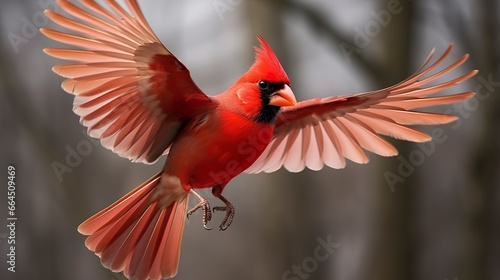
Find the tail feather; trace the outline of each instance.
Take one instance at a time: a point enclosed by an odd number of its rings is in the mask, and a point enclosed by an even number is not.
[[[78,228],[80,232],[86,235],[90,235],[86,242],[86,246],[100,256],[104,248],[102,247],[111,242],[118,237],[116,233],[123,233],[127,226],[134,223],[144,212],[151,203],[147,197],[147,196],[140,193],[143,189],[139,189],[142,185],[137,189],[137,194],[127,194],[129,197],[122,202],[100,212],[89,219]],[[95,231],[87,231],[83,232],[79,229],[86,226]],[[149,186],[147,183],[145,186]]]
[[[162,263],[160,267],[163,275],[168,275],[169,271],[177,271],[178,263],[180,258],[180,240],[182,240],[183,231],[186,219],[186,213],[188,209],[188,196],[185,197],[181,203],[177,204],[175,211],[182,213],[177,215],[173,215],[173,219],[169,220],[169,225],[168,223],[167,230],[168,236],[164,236],[164,246],[160,246],[160,250],[163,250],[163,258]],[[176,260],[176,262],[169,262],[164,260]],[[179,248],[177,251],[176,248]]]
[[[144,220],[144,222],[151,222],[151,218],[148,217],[146,210],[149,210],[151,202],[147,197],[144,197],[131,208],[128,212],[121,216],[116,216],[117,220],[115,221],[113,225],[108,225],[109,230],[103,236],[97,245],[94,249],[96,253],[101,254],[103,253],[103,251],[108,249],[110,244],[112,244],[118,239],[126,233],[128,234],[133,227],[135,225],[140,221]]]
[[[159,205],[158,201],[154,199],[153,192],[159,181],[162,173],[158,173],[122,198],[110,206],[91,217],[79,226],[78,231],[85,235],[89,235],[86,241],[86,246],[98,256],[104,266],[116,272],[123,272],[127,278],[140,280],[170,278],[176,275],[178,267],[180,254],[180,248],[188,203],[188,195],[179,199],[166,208]]]
[[[140,237],[144,234],[145,228],[148,224],[152,222],[153,217],[152,216],[154,209],[153,207],[150,207],[139,220],[138,222],[133,224],[126,230],[123,233],[113,244],[105,250],[101,256],[103,260],[108,260],[111,262],[104,265],[109,265],[109,268],[114,271],[123,271],[127,263],[127,259],[129,254],[134,248],[138,241]]]
[[[155,216],[153,220],[157,222],[155,223],[151,222],[148,227],[145,234],[142,237],[137,245],[137,248],[132,255],[130,266],[126,274],[134,275],[139,279],[143,279],[151,272],[153,278],[158,276],[160,270],[156,267],[152,267],[155,259],[155,253],[160,251],[159,249],[163,240],[162,236],[168,236],[168,233],[164,234],[166,231],[166,224],[171,213],[165,213],[165,211],[155,211]],[[173,210],[172,208],[168,208],[169,211]]]
[[[160,173],[149,179],[114,203],[91,217],[81,224],[78,228],[78,230],[81,234],[88,235],[105,226],[105,223],[110,223],[114,220],[111,218],[121,217],[121,215],[128,211],[131,207],[135,205],[137,201],[141,199],[154,189],[160,178]],[[129,200],[133,200],[132,204]]]

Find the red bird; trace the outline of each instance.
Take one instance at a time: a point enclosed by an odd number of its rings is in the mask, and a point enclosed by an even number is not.
[[[166,49],[150,28],[135,0],[125,0],[128,11],[112,0],[106,1],[108,8],[90,0],[80,0],[82,8],[67,1],[56,1],[74,20],[49,10],[45,12],[52,21],[79,34],[74,35],[50,29],[41,29],[42,33],[55,40],[82,49],[48,48],[44,50],[50,56],[76,62],[53,67],[54,72],[68,79],[62,83],[62,89],[75,95],[74,110],[91,136],[100,139],[103,146],[135,162],[154,163],[164,154],[168,154],[164,169],[112,205],[87,220],[79,226],[78,231],[87,236],[86,246],[100,257],[103,265],[116,272],[122,271],[129,279],[156,279],[173,277],[177,273],[182,235],[186,216],[201,208],[205,228],[211,219],[211,209],[207,200],[196,193],[195,189],[212,188],[212,193],[225,204],[212,210],[226,212],[220,230],[226,230],[233,220],[235,208],[222,194],[227,182],[240,173],[272,172],[283,166],[291,172],[298,172],[307,167],[317,171],[325,165],[335,168],[344,168],[347,158],[357,163],[368,163],[364,149],[383,156],[396,156],[396,148],[377,134],[417,142],[429,141],[431,136],[407,126],[444,124],[455,120],[456,116],[413,111],[413,109],[456,102],[472,97],[473,92],[433,97],[428,96],[466,80],[477,72],[472,71],[456,79],[432,86],[427,85],[462,64],[467,59],[467,55],[435,74],[428,74],[442,63],[451,50],[452,46],[434,63],[428,66],[431,55],[417,73],[397,85],[377,91],[347,96],[308,100],[297,103],[290,87],[290,80],[269,45],[259,36],[260,48],[256,48],[256,62],[226,91],[216,96],[207,96],[193,81],[187,68]],[[199,200],[198,205],[187,212],[189,193]]]

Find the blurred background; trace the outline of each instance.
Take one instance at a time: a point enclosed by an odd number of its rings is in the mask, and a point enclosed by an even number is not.
[[[460,104],[430,110],[457,114],[461,119],[446,126],[420,128],[429,133],[440,132],[440,140],[421,145],[390,140],[400,151],[400,157],[384,158],[370,154],[371,164],[361,165],[349,162],[344,170],[324,169],[319,172],[305,171],[294,175],[283,169],[273,174],[241,175],[228,184],[224,195],[237,206],[235,222],[227,232],[203,230],[199,212],[186,223],[178,279],[338,279],[406,279],[447,280],[500,279],[500,85],[500,0],[399,0],[277,0],[273,1],[211,0],[167,1],[139,0],[145,15],[163,43],[190,69],[194,79],[207,94],[214,95],[226,89],[252,64],[257,35],[262,35],[274,49],[292,80],[294,92],[299,100],[374,90],[397,83],[415,71],[434,46],[441,54],[452,41],[456,47],[446,62],[451,62],[465,53],[470,53],[470,61],[443,79],[450,79],[473,69],[480,69],[479,75],[445,93],[476,90],[478,97]],[[102,267],[97,257],[84,246],[85,238],[75,230],[80,223],[119,198],[162,168],[163,160],[152,166],[131,163],[107,150],[87,136],[72,108],[73,97],[60,89],[61,78],[49,69],[60,62],[42,53],[42,48],[57,45],[39,33],[38,27],[56,27],[41,13],[45,9],[57,9],[53,0],[1,0],[0,6],[0,122],[2,133],[1,158],[4,177],[0,197],[0,224],[7,224],[7,165],[16,167],[16,273],[7,271],[8,228],[0,225],[0,279],[87,279],[120,280],[125,278]],[[222,217],[217,215],[212,225],[218,225]]]

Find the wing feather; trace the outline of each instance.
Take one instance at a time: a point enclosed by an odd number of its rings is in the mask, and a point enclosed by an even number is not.
[[[463,82],[476,74],[475,70],[450,80],[434,85],[430,84],[461,65],[467,60],[468,55],[463,56],[451,64],[438,71],[434,71],[442,65],[454,46],[450,45],[441,57],[434,62],[430,63],[434,54],[434,49],[419,70],[407,79],[391,87],[376,91],[354,95],[307,100],[299,103],[295,106],[282,108],[277,118],[273,139],[259,159],[245,171],[249,173],[272,172],[283,166],[291,172],[297,172],[307,167],[313,170],[319,170],[325,165],[335,168],[344,168],[348,159],[357,163],[367,163],[369,159],[364,150],[384,156],[394,156],[398,153],[393,145],[379,135],[385,135],[393,138],[416,142],[424,142],[432,139],[429,135],[407,125],[434,125],[448,123],[458,119],[452,115],[413,111],[415,109],[458,102],[473,97],[475,93],[467,92],[441,96],[429,96]],[[286,142],[288,146],[283,146],[281,142]]]
[[[348,159],[352,160],[354,162],[362,164],[368,162],[368,158],[366,154],[363,150],[361,146],[356,138],[352,133],[343,123],[341,119],[337,118],[334,118],[330,120],[332,128],[339,137],[340,142],[342,146],[343,156]]]
[[[324,142],[323,155],[322,153],[324,163],[328,166],[337,169],[345,168],[346,164],[345,157],[342,156],[343,152],[342,147],[339,140],[329,123],[329,122],[325,121],[320,123],[322,127],[323,136]]]
[[[317,125],[313,126],[308,126],[311,131],[312,129],[311,138],[309,142],[307,151],[305,155],[305,159],[306,165],[309,169],[314,170],[319,170],[323,167],[324,163],[322,157],[324,145],[323,141],[324,141],[323,137],[322,128]]]
[[[115,1],[108,0],[103,4],[90,0],[81,0],[78,6],[66,0],[57,0],[58,4],[71,18],[49,10],[44,12],[53,21],[71,32],[42,28],[41,32],[49,38],[77,48],[47,48],[43,51],[56,58],[73,61],[73,63],[54,66],[52,71],[68,79],[62,83],[62,88],[67,92],[75,95],[74,112],[80,116],[81,123],[87,127],[89,135],[100,139],[103,146],[135,162],[152,163],[168,150],[183,124],[197,115],[213,107],[212,99],[205,95],[192,80],[188,70],[163,46],[147,23],[136,0],[126,0],[127,10]]]
[[[285,148],[287,152],[285,156],[284,163],[286,169],[294,172],[298,172],[304,170],[304,164],[302,152],[303,146],[302,148],[303,136],[303,130],[297,130],[293,131],[288,140],[286,148]]]

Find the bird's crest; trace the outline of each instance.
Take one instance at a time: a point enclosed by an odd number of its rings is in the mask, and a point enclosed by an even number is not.
[[[264,39],[260,35],[257,38],[261,46],[259,47],[255,47],[256,55],[254,63],[247,73],[241,77],[246,80],[252,82],[256,82],[259,80],[264,79],[270,82],[277,83],[281,83],[290,84],[289,78],[286,73],[274,52]]]

